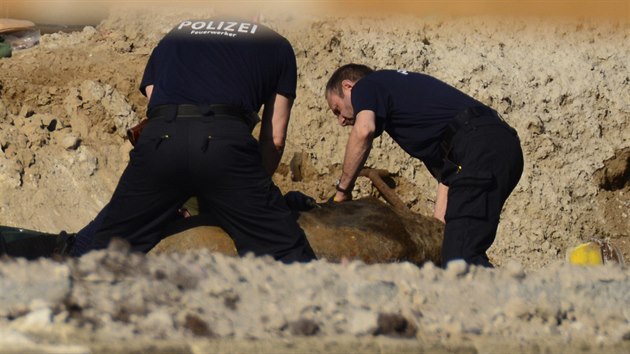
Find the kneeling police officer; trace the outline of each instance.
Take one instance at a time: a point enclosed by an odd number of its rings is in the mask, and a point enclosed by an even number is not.
[[[239,254],[270,255],[283,262],[310,261],[316,257],[305,236],[271,178],[282,156],[290,113],[296,92],[297,71],[295,57],[291,44],[281,35],[260,24],[237,20],[214,19],[183,21],[172,29],[159,43],[148,60],[140,87],[149,100],[147,116],[149,120],[130,155],[130,159],[107,208],[101,225],[94,235],[90,249],[105,249],[112,237],[121,237],[130,242],[133,251],[147,252],[160,241],[162,229],[187,199],[197,196],[201,211],[210,212],[220,225],[233,239]],[[258,142],[251,133],[259,118],[256,113],[264,106]]]

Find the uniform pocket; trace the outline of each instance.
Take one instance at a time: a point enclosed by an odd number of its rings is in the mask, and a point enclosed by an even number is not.
[[[130,164],[138,166],[144,166],[155,163],[156,153],[160,148],[168,144],[172,141],[175,134],[175,129],[172,124],[162,120],[156,120],[154,121],[150,121],[143,130],[136,144],[130,153]]]
[[[174,124],[163,120],[154,120],[149,122],[145,128],[144,128],[136,145],[136,148],[141,149],[147,149],[145,148],[153,149],[158,147],[164,142],[174,137],[175,131]]]
[[[451,182],[450,183],[451,179],[459,173],[462,167],[448,159],[449,158],[444,158],[442,167],[440,171],[438,180],[442,183],[448,186]]]
[[[468,173],[461,171],[450,179],[447,205],[447,209],[445,217],[446,221],[453,219],[464,217],[470,217],[483,219],[487,217],[488,192],[495,183],[495,178],[491,173],[482,171],[473,173]]]

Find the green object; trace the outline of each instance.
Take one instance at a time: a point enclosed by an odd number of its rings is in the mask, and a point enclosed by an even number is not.
[[[12,48],[10,44],[8,43],[4,43],[4,38],[0,37],[0,58],[9,57],[13,56],[12,55]]]
[[[52,257],[57,241],[57,234],[53,234],[13,227],[4,226],[0,226],[0,256],[6,255],[14,257],[23,257],[27,259],[36,259],[40,257]]]

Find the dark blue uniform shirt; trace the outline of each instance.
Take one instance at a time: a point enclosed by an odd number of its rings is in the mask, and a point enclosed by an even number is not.
[[[140,87],[141,91],[146,94],[145,89],[148,85],[155,85],[148,107],[165,104],[229,104],[238,106],[257,113],[261,106],[277,93],[291,98],[295,98],[297,75],[296,62],[291,44],[283,37],[274,31],[262,25],[238,20],[212,19],[210,20],[186,20],[174,27],[159,43],[149,58]]]
[[[421,160],[431,170],[441,167],[443,163],[439,149],[442,135],[450,121],[459,113],[470,107],[483,105],[481,103],[453,87],[439,80],[424,74],[403,71],[381,70],[368,75],[359,80],[352,89],[351,101],[355,114],[365,110],[375,111],[376,119],[376,128],[375,137],[380,136],[384,130],[409,154]]]

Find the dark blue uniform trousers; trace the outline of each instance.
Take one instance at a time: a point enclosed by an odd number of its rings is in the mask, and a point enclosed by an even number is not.
[[[444,266],[451,260],[462,259],[471,264],[491,267],[486,251],[494,242],[501,212],[506,200],[520,179],[523,169],[523,156],[519,140],[515,130],[510,127],[497,116],[487,111],[480,115],[469,114],[459,118],[461,124],[451,143],[452,148],[447,157],[445,169],[456,170],[443,182],[449,186],[442,256]]]
[[[194,196],[198,198],[201,211],[211,213],[213,218],[232,238],[240,255],[251,252],[257,255],[270,255],[283,262],[304,261],[313,260],[315,256],[305,236],[284,200],[281,193],[263,167],[257,141],[251,134],[249,127],[237,117],[224,115],[188,117],[176,117],[172,115],[152,117],[142,133],[135,147],[130,154],[130,161],[122,176],[102,219],[102,224],[94,234],[91,249],[106,248],[112,237],[120,237],[130,242],[133,251],[147,252],[158,243],[163,236],[162,229],[169,223],[185,201]]]

